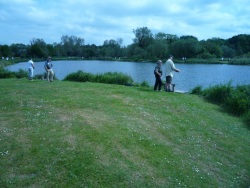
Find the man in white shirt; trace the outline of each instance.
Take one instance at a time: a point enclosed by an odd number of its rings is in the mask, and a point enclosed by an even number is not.
[[[30,60],[28,62],[28,78],[29,80],[33,80],[33,76],[34,68],[35,68],[34,63],[31,57]]]
[[[173,71],[178,72],[180,72],[180,70],[175,67],[173,60],[173,57],[172,54],[166,62],[166,78],[165,91],[170,92],[171,90],[170,91],[170,86],[172,82],[173,75]]]

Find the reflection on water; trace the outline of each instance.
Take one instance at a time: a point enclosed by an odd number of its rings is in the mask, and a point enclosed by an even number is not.
[[[232,80],[232,85],[243,84],[250,84],[250,66],[226,65],[204,64],[175,64],[177,68],[182,72],[174,74],[173,83],[176,83],[176,89],[181,90],[188,91],[199,85],[205,88],[211,85],[220,84],[225,84]],[[126,74],[132,77],[135,82],[140,83],[146,81],[152,86],[155,80],[153,72],[156,63],[146,63],[126,62],[104,61],[52,61],[54,66],[53,68],[57,78],[61,80],[65,78],[65,76],[73,72],[80,70],[94,74],[109,72],[121,72]],[[27,62],[17,64],[7,67],[10,71],[17,71],[20,69],[27,69]],[[43,69],[44,62],[35,62],[35,69],[34,74],[44,74],[44,67]],[[165,74],[161,79],[165,80]],[[165,66],[163,62],[163,71]]]

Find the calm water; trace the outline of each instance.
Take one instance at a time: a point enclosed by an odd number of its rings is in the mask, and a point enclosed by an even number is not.
[[[250,84],[250,66],[229,65],[199,64],[175,64],[177,68],[182,72],[174,74],[173,83],[176,83],[176,89],[179,90],[189,91],[195,87],[199,85],[205,88],[212,85],[219,84],[225,84],[232,80],[232,85],[243,84]],[[52,61],[53,65],[54,65],[53,69],[55,73],[57,78],[61,80],[65,78],[65,76],[73,72],[80,70],[94,74],[100,73],[111,72],[121,72],[131,76],[135,82],[140,83],[146,80],[151,86],[154,85],[155,80],[153,72],[156,63],[147,63],[125,62],[103,61]],[[8,70],[15,71],[22,69],[27,70],[27,64],[28,63],[24,62],[7,67]],[[44,62],[35,62],[35,67],[34,74],[44,74]],[[163,64],[163,72],[164,70],[165,64]],[[165,75],[161,78],[165,80]]]

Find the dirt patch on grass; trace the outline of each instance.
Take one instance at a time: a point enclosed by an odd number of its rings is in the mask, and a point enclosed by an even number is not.
[[[78,138],[74,135],[70,134],[71,135],[67,135],[64,139],[68,144],[68,148],[67,149],[71,150],[75,150],[77,143],[76,139]]]

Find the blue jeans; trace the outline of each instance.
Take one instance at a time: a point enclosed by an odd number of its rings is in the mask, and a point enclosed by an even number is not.
[[[29,68],[28,69],[28,78],[31,79],[33,78],[33,68],[31,67]]]

